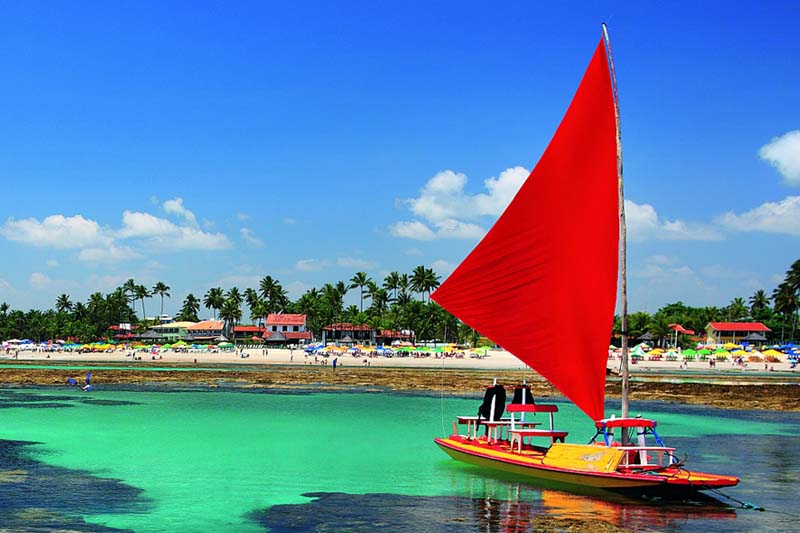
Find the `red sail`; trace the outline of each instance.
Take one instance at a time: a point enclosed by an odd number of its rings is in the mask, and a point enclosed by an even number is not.
[[[603,418],[605,371],[617,290],[619,231],[615,105],[605,47],[601,40],[568,110],[544,154],[501,217],[471,253],[431,297],[451,313],[531,366],[595,421]]]

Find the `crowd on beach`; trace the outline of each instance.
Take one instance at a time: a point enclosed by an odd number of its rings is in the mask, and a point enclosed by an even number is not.
[[[207,346],[179,345],[146,346],[142,345],[42,345],[35,343],[3,344],[0,359],[44,360],[123,363],[127,362],[144,363],[156,361],[167,364],[190,365],[200,364],[285,365],[332,366],[333,359],[337,359],[337,366],[396,367],[525,370],[527,366],[510,353],[500,349],[469,350],[453,345],[396,347],[389,349],[370,346],[326,346],[268,347],[264,345],[247,346],[222,343]],[[772,352],[767,349],[762,350],[716,347],[706,347],[695,350],[647,348],[638,346],[631,349],[631,371],[635,373],[668,370],[681,371],[800,372],[797,366],[797,352]],[[613,373],[617,370],[620,355],[618,349],[610,348],[607,366]]]

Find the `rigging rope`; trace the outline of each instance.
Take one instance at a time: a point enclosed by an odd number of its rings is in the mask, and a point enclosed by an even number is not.
[[[441,381],[440,397],[441,415],[442,435],[443,439],[447,437],[444,420],[444,359],[445,359],[442,355],[441,360],[441,373],[440,371]]]

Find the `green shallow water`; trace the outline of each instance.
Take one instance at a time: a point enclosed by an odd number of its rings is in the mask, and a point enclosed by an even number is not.
[[[268,509],[290,512],[294,505],[313,501],[306,493],[380,494],[411,497],[507,498],[520,484],[451,460],[433,445],[432,438],[449,432],[454,415],[476,411],[476,399],[447,399],[386,393],[277,393],[230,391],[169,392],[158,390],[96,390],[89,395],[73,389],[58,390],[5,390],[0,401],[0,440],[38,442],[24,448],[24,455],[63,472],[82,471],[93,478],[116,480],[137,491],[132,508],[103,509],[90,497],[78,515],[89,524],[138,531],[264,531]],[[743,469],[783,490],[773,468],[791,481],[799,467],[753,462],[748,467],[734,460],[744,446],[774,438],[773,445],[797,434],[797,417],[740,413],[738,417],[708,409],[679,408],[645,404],[659,420],[659,428],[669,444],[692,449],[691,467],[741,475],[745,483],[733,493],[753,500],[764,488],[748,484]],[[589,420],[570,405],[562,402],[558,424],[580,443],[591,437]],[[522,486],[526,501],[542,502],[543,492]],[[15,488],[0,477],[0,503]],[[746,527],[749,518],[735,515],[735,523]],[[291,530],[283,525],[271,525],[274,530]],[[769,447],[757,453],[769,458]],[[737,439],[719,436],[734,433]],[[737,529],[726,523],[724,530]]]

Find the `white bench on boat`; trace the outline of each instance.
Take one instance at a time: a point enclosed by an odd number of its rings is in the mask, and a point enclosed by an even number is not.
[[[510,404],[506,410],[511,416],[511,425],[508,430],[511,449],[513,449],[515,441],[518,445],[518,450],[521,454],[524,437],[549,437],[551,440],[551,444],[557,441],[563,443],[568,432],[554,429],[554,418],[553,413],[558,412],[558,406],[551,404]],[[548,413],[549,417],[550,425],[549,429],[535,429],[523,426],[528,426],[532,423],[524,420],[524,413]],[[520,415],[518,420],[516,414]]]

